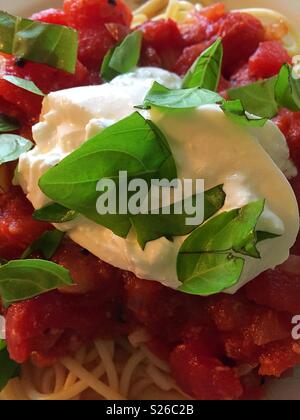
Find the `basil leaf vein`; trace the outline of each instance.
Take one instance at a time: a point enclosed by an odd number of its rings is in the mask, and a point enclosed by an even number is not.
[[[42,208],[34,211],[33,216],[34,220],[43,221],[51,223],[63,223],[71,221],[80,215],[75,211],[67,208],[56,203],[53,203]]]
[[[293,69],[291,65],[287,64],[282,67],[278,77],[275,89],[276,100],[281,107],[287,108],[292,111],[300,111],[300,79],[293,78]]]
[[[218,39],[214,44],[204,51],[194,63],[184,78],[182,86],[183,89],[192,88],[197,88],[206,89],[212,91],[216,91],[218,87],[220,79],[221,73],[222,64],[223,56],[223,51],[222,40]]]

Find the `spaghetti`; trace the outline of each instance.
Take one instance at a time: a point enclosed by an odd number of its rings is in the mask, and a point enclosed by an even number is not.
[[[145,346],[148,336],[144,330],[138,330],[129,336],[128,340],[112,341],[97,340],[90,346],[81,348],[74,357],[66,357],[50,367],[43,369],[36,367],[30,361],[22,367],[20,378],[13,379],[0,394],[0,400],[71,400],[102,399],[113,400],[134,399],[138,400],[147,399],[189,399],[189,397],[180,390],[171,376],[169,366],[152,354]],[[134,26],[139,25],[150,19],[171,18],[180,23],[185,22],[191,13],[213,2],[209,1],[194,4],[184,0],[150,0],[134,12]],[[255,8],[243,10],[260,19],[267,28],[276,30],[282,34],[282,38],[287,49],[292,56],[300,52],[300,40],[290,22],[282,15],[272,10]],[[295,61],[295,65],[300,74],[299,61]]]

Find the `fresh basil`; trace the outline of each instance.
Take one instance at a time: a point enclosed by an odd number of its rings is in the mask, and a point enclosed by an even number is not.
[[[7,349],[6,343],[4,340],[0,340],[0,391],[2,391],[10,380],[14,378],[19,376],[20,372],[20,365],[19,365],[15,362],[11,360]]]
[[[223,101],[223,98],[221,96],[214,92],[203,89],[194,88],[190,89],[170,89],[156,82],[154,82],[153,86],[147,94],[144,101],[143,107],[148,108],[152,106],[160,108],[169,109],[191,109],[196,108],[203,105],[211,104],[215,104]]]
[[[79,214],[73,210],[67,209],[67,208],[56,203],[53,203],[42,208],[34,211],[33,216],[34,220],[43,221],[51,223],[63,223],[71,221],[75,219]]]
[[[275,88],[277,81],[277,77],[273,77],[273,78],[257,82],[252,84],[237,88],[231,89],[228,92],[229,98],[232,100],[237,100],[239,99],[242,103],[245,110],[249,113],[258,117],[270,119],[277,115],[279,108],[275,98]]]
[[[14,76],[9,75],[5,75],[4,74],[3,79],[16,86],[35,94],[41,96],[45,96],[44,94],[32,81],[24,79]]]
[[[31,256],[35,252],[40,252],[44,258],[48,260],[51,259],[59,247],[65,235],[65,233],[55,229],[55,230],[45,232],[25,250],[20,259],[26,259]]]
[[[73,283],[68,270],[61,266],[49,261],[36,259],[21,260],[11,261],[0,267],[0,293],[4,306],[7,307],[16,302],[29,299],[52,290],[68,285],[72,285]]]
[[[59,25],[49,24],[14,16],[2,11],[0,13],[0,51],[21,58],[31,61],[44,64],[71,73],[75,73],[77,60],[78,40],[77,32],[73,29],[65,26]]]
[[[223,56],[223,50],[222,41],[219,37],[216,42],[203,52],[200,56],[194,63],[184,78],[182,86],[183,89],[192,88],[197,88],[206,89],[212,91],[216,91],[219,85],[221,73]]]
[[[164,237],[169,240],[172,240],[174,236],[184,236],[192,232],[197,226],[191,226],[186,224],[186,218],[192,215],[188,216],[183,210],[182,214],[175,214],[175,206],[171,204],[169,214],[165,214],[161,208],[159,214],[141,214],[131,217],[132,225],[134,226],[137,236],[137,240],[143,250],[148,242],[153,241],[162,237]],[[223,186],[218,186],[210,190],[209,190],[204,193],[204,220],[206,220],[212,216],[223,207],[225,199],[225,194],[223,190]],[[193,206],[195,206],[195,197],[191,197],[190,200],[192,200]]]
[[[224,101],[221,107],[225,114],[229,118],[240,125],[243,125],[253,127],[263,127],[269,119],[265,118],[256,118],[248,114],[245,110],[241,101],[239,100],[232,101]]]
[[[67,157],[55,167],[46,172],[40,179],[39,184],[42,191],[55,202],[79,213],[91,220],[110,229],[117,235],[123,237],[127,236],[131,227],[130,215],[112,214],[100,215],[96,208],[97,199],[102,195],[97,190],[98,182],[103,179],[111,179],[118,185],[120,171],[126,171],[129,179],[136,178],[143,179],[149,184],[152,179],[165,179],[172,180],[178,177],[175,162],[166,139],[157,127],[151,122],[144,119],[139,113],[135,113],[130,116],[107,128],[93,138],[84,143],[81,147]]]
[[[278,104],[282,107],[287,108],[292,111],[300,111],[300,79],[293,78],[293,69],[288,63],[281,68],[275,88],[275,93]]]
[[[29,151],[34,145],[28,140],[24,138],[17,135],[11,134],[0,134],[0,164],[1,164],[17,160],[21,154]]]
[[[2,113],[0,113],[0,133],[5,133],[15,131],[19,129],[20,127],[19,123],[13,118],[9,117]]]
[[[177,262],[177,269],[178,277],[182,284],[179,289],[180,290],[187,293],[206,296],[219,293],[236,284],[239,280],[244,267],[244,259],[236,255],[237,253],[252,256],[253,246],[255,246],[253,239],[256,234],[255,229],[259,219],[264,209],[265,203],[264,199],[249,204],[240,209],[236,209],[228,212],[224,212],[211,219],[193,231],[183,244],[179,252]],[[252,245],[250,254],[246,253],[250,243]]]
[[[143,35],[141,31],[135,31],[130,34],[126,36],[124,40],[119,45],[108,51],[108,52],[104,58],[101,69],[101,74],[102,78],[106,81],[110,81],[118,75],[130,72],[132,70],[136,67],[139,61],[141,52],[142,42]]]

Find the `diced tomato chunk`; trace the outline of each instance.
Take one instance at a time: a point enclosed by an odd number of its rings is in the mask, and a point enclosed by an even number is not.
[[[9,259],[18,258],[23,251],[46,230],[51,229],[51,226],[45,223],[36,221],[32,219],[33,207],[19,188],[13,188],[10,192],[0,195],[0,257]]]
[[[224,366],[221,362],[216,359],[206,357],[201,355],[201,349],[198,348],[197,342],[193,343],[183,344],[176,347],[171,354],[170,361],[172,372],[177,382],[185,392],[199,400],[236,400],[240,398],[243,393],[243,389],[237,375],[234,370],[228,367]]]
[[[221,19],[218,35],[222,37],[224,50],[223,73],[225,77],[229,77],[239,68],[241,64],[245,63],[256,50],[261,42],[264,41],[265,31],[261,22],[251,15],[244,13],[230,13]]]
[[[300,363],[300,342],[295,341],[289,340],[283,341],[273,344],[262,353],[260,357],[260,365],[259,374],[263,376],[270,376],[281,377],[281,375],[289,369],[294,367]]]
[[[199,44],[207,39],[207,31],[209,23],[207,18],[199,14],[195,14],[189,18],[186,22],[182,23],[179,27],[182,38],[185,46],[190,46],[195,44]]]
[[[132,19],[132,13],[130,9],[123,0],[64,0],[64,10],[67,16],[69,24],[73,26],[77,29],[86,29],[89,27],[96,27],[106,23],[119,23],[128,26],[130,26]]]
[[[76,294],[85,294],[94,291],[100,291],[103,287],[103,283],[109,284],[111,278],[120,279],[120,271],[112,266],[100,260],[90,253],[72,241],[65,239],[51,260],[69,270],[76,286],[66,287],[64,290],[69,293]]]
[[[217,3],[212,5],[201,9],[202,10],[198,13],[201,15],[205,17],[210,21],[216,21],[218,20],[225,15],[225,5],[222,3]]]
[[[281,42],[275,41],[268,41],[260,43],[259,47],[255,53],[250,57],[249,64],[249,69],[250,75],[258,79],[263,79],[271,77],[278,74],[283,64],[290,62],[291,58]]]
[[[286,271],[286,264],[284,267],[280,267],[275,270],[269,270],[262,274],[256,279],[248,284],[246,288],[247,295],[249,299],[254,301],[260,305],[264,305],[279,311],[285,311],[294,314],[300,314],[300,272],[298,275]]]
[[[181,55],[178,59],[174,67],[174,71],[180,76],[184,76],[193,64],[198,57],[212,44],[208,41],[204,41],[204,42],[184,48],[184,49]]]
[[[45,23],[61,25],[68,26],[68,21],[66,15],[63,10],[51,8],[39,12],[34,14],[29,18],[36,21],[40,21]]]
[[[239,69],[231,76],[230,81],[231,87],[240,87],[246,85],[251,84],[257,81],[255,77],[250,74],[249,67],[249,63],[245,64]]]
[[[283,109],[279,113],[279,115],[273,120],[278,126],[285,136],[288,143],[292,159],[300,171],[300,112],[294,112]]]
[[[33,352],[39,354],[45,358],[60,357],[77,350],[79,346],[100,336],[104,338],[112,338],[126,332],[125,326],[120,319],[120,294],[121,289],[119,279],[111,277],[109,282],[103,281],[102,286],[99,291],[83,295],[74,295],[64,294],[56,291],[41,295],[33,299],[12,305],[8,310],[6,316],[7,343],[11,358],[19,363],[27,361]]]

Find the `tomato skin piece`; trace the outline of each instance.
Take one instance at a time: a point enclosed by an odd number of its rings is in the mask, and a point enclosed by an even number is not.
[[[286,50],[283,46],[281,42],[275,41],[268,41],[260,43],[260,44],[256,52],[250,57],[249,62],[249,71],[250,75],[258,79],[262,79],[269,78],[278,74],[282,66],[283,65],[291,62],[291,58]]]
[[[67,17],[63,10],[51,8],[48,9],[44,10],[43,10],[32,15],[30,18],[32,20],[38,21],[51,24],[55,24],[59,25],[68,26],[68,22]]]
[[[69,24],[77,29],[86,29],[91,26],[95,27],[96,26],[105,23],[119,23],[129,27],[132,21],[132,13],[130,9],[123,0],[114,0],[110,1],[104,0],[65,0],[64,2],[63,9],[67,17]]]
[[[219,361],[213,358],[209,358],[201,355],[201,347],[199,351],[197,342],[186,344],[182,344],[176,347],[171,354],[170,361],[172,373],[178,383],[185,392],[199,400],[237,400],[242,396],[243,392],[242,386],[234,370],[225,366]]]
[[[264,41],[265,33],[264,27],[260,21],[251,15],[244,13],[228,13],[225,17],[220,20],[218,34],[222,39],[224,49],[223,70],[223,75],[228,79],[240,65],[246,62],[249,58],[257,49],[261,41]]]
[[[222,3],[220,2],[204,8],[200,10],[199,14],[202,16],[206,17],[209,21],[213,22],[217,21],[225,15],[225,5]]]

